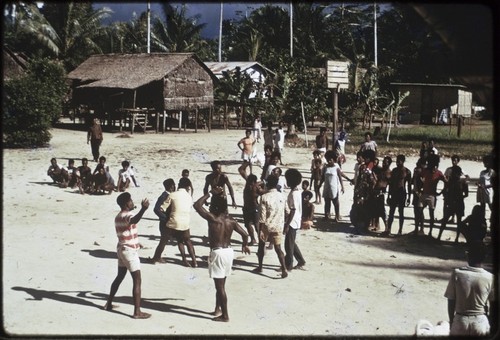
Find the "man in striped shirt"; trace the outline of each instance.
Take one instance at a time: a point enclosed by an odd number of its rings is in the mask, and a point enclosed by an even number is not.
[[[128,270],[130,271],[133,279],[133,289],[134,311],[133,318],[138,319],[144,319],[149,318],[152,314],[141,312],[140,308],[141,296],[141,282],[140,261],[138,253],[140,246],[138,236],[137,224],[149,206],[149,200],[143,199],[141,203],[141,210],[135,215],[131,212],[135,207],[132,199],[130,193],[124,192],[117,197],[117,204],[120,206],[121,210],[115,218],[115,227],[118,240],[117,248],[118,266],[118,273],[111,286],[110,293],[104,309],[109,311],[113,309],[112,301],[116,293]]]

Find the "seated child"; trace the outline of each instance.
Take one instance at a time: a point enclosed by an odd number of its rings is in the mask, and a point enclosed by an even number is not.
[[[86,158],[82,158],[82,165],[77,168],[80,178],[79,189],[81,194],[87,193],[91,191],[92,185],[92,173],[91,169],[88,165],[88,159]]]
[[[313,222],[315,206],[309,201],[311,200],[313,195],[311,191],[307,190],[302,192],[302,212],[301,229],[309,229],[314,226],[314,222]]]
[[[51,164],[47,170],[47,174],[53,181],[53,183],[60,184],[64,183],[65,182],[63,174],[63,170],[62,167],[57,164],[57,161],[55,157],[50,160]]]
[[[122,165],[122,169],[120,169],[118,175],[118,180],[117,189],[120,193],[121,192],[125,191],[130,185],[131,180],[133,181],[135,186],[138,187],[137,182],[135,178],[135,174],[133,170],[132,166],[130,166],[130,162],[126,160],[125,160],[120,164]]]

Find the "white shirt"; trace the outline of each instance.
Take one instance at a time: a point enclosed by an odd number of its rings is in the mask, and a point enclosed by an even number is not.
[[[288,195],[287,200],[287,212],[291,212],[291,210],[296,209],[292,219],[290,223],[290,227],[294,229],[300,229],[301,225],[302,211],[302,190],[297,187],[291,191]]]

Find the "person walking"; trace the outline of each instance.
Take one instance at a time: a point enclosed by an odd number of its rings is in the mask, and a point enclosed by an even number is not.
[[[98,118],[94,118],[93,123],[89,129],[87,135],[87,144],[89,144],[90,142],[93,158],[95,162],[98,162],[100,154],[99,151],[101,145],[103,140],[103,134],[101,126]]]

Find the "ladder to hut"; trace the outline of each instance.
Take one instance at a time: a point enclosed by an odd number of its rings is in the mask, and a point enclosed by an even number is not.
[[[148,113],[133,113],[132,116],[132,134],[134,131],[134,127],[137,126],[142,129],[142,132],[146,132],[148,128],[153,128],[153,126],[152,125],[148,125]]]

